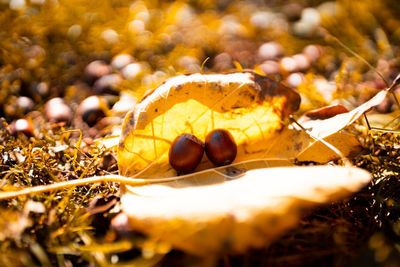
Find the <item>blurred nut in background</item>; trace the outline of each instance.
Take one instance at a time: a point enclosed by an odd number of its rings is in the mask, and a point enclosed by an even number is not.
[[[294,72],[298,70],[298,68],[296,60],[292,57],[285,57],[281,59],[280,64],[280,68],[283,73],[285,73],[285,74]]]
[[[234,67],[231,56],[227,53],[223,52],[225,53],[221,53],[216,56],[213,61],[214,69],[216,69],[218,71],[224,71],[232,69]]]
[[[283,47],[279,44],[275,42],[268,42],[266,43],[265,43],[259,47],[257,55],[259,61],[263,61],[268,60],[275,59],[284,55],[284,51]]]
[[[135,97],[131,94],[127,92],[121,92],[121,96],[119,100],[113,105],[112,110],[113,114],[115,114],[119,116],[124,116],[128,111],[133,110],[137,102],[137,98]]]
[[[118,95],[119,94],[118,90],[118,86],[123,82],[121,75],[117,74],[110,74],[104,76],[100,78],[94,83],[93,87],[93,91],[97,94],[99,95],[106,94]]]
[[[305,78],[303,73],[300,73],[296,72],[298,73],[293,73],[289,75],[286,79],[286,82],[288,86],[295,88],[301,84],[304,80]]]
[[[91,127],[93,127],[100,119],[105,118],[108,111],[107,105],[97,96],[90,96],[81,102],[78,108],[78,113],[81,117],[83,121],[84,121]]]
[[[268,60],[259,65],[260,70],[264,73],[264,74],[269,75],[279,74],[280,72],[280,66],[278,62],[272,60]]]
[[[64,99],[57,97],[58,98],[53,98],[46,102],[45,107],[44,109],[46,118],[51,122],[65,122],[69,123],[71,120],[73,115],[72,110],[65,102]]]
[[[29,89],[29,91],[27,95],[31,96],[34,100],[38,101],[44,98],[49,96],[50,91],[50,87],[48,83],[46,82],[42,82],[36,83],[32,83]]]
[[[84,70],[84,73],[85,79],[89,84],[93,84],[96,80],[102,77],[111,73],[112,69],[107,63],[101,60],[95,60],[87,65]]]
[[[126,65],[121,71],[122,77],[128,80],[131,80],[135,78],[140,74],[146,69],[144,65],[141,63],[133,63]]]
[[[25,96],[21,96],[17,98],[16,103],[17,109],[18,109],[24,114],[26,114],[34,109],[35,105],[34,101],[30,98]]]
[[[120,70],[129,64],[130,64],[136,61],[135,60],[134,57],[128,54],[119,54],[115,56],[112,58],[111,63],[112,68],[116,70]]]
[[[304,7],[299,3],[290,3],[282,7],[282,12],[287,18],[291,22],[299,20],[301,17],[301,13]]]
[[[293,33],[298,36],[301,37],[311,37],[316,31],[320,24],[321,20],[321,18],[319,12],[315,8],[309,7],[308,8],[304,8],[302,11],[300,20],[294,23],[292,27]]]
[[[19,119],[17,120],[12,122],[10,126],[10,131],[13,136],[15,136],[19,134],[17,133],[21,133],[23,134],[27,137],[33,137],[34,135],[34,129],[33,125],[29,120],[25,119]]]
[[[182,56],[178,58],[177,63],[178,67],[186,72],[199,72],[200,70],[200,63],[198,59],[194,57],[190,56]]]
[[[322,52],[322,47],[321,47],[317,45],[309,45],[304,48],[302,53],[309,57],[309,58],[311,61],[313,63],[319,59],[322,55],[323,51]]]
[[[292,56],[296,63],[296,70],[299,71],[305,71],[311,67],[311,63],[309,58],[306,55],[302,54],[297,54]]]
[[[25,96],[16,97],[14,96],[10,96],[7,103],[4,104],[3,109],[8,118],[13,118],[17,119],[22,117],[33,110],[35,106],[35,105],[34,101],[30,98]]]

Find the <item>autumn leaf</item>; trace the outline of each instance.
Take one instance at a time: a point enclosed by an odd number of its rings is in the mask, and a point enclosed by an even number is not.
[[[243,252],[250,248],[259,248],[269,244],[298,222],[300,217],[306,209],[319,204],[340,199],[357,191],[371,180],[369,172],[353,167],[316,166],[318,167],[286,167],[266,168],[248,171],[236,176],[227,176],[227,170],[219,171],[209,170],[198,175],[197,173],[173,182],[141,187],[128,187],[126,193],[121,198],[124,212],[128,215],[130,227],[147,234],[150,240],[166,242],[174,247],[192,254],[210,257],[221,252]]]
[[[310,131],[311,135],[324,140],[340,151],[343,156],[352,157],[362,150],[362,146],[354,135],[341,131],[344,129],[361,117],[361,116],[372,108],[380,104],[387,96],[389,90],[383,90],[368,101],[356,108],[347,112],[342,108],[337,106],[324,108],[312,113],[314,118],[311,120],[309,114],[305,114],[299,121],[304,128]],[[297,160],[302,161],[312,161],[320,163],[325,163],[342,157],[338,153],[317,140],[310,141],[306,141],[312,137],[303,135],[303,143],[310,143],[307,147],[296,156]],[[326,118],[327,114],[334,114],[336,111],[338,114],[332,117]]]
[[[122,206],[132,228],[147,234],[150,240],[161,241],[193,254],[208,256],[226,251],[233,252],[243,252],[248,249],[261,247],[269,244],[297,222],[305,209],[345,197],[365,186],[372,179],[369,173],[358,168],[325,166],[313,167],[293,167],[293,159],[299,155],[312,160],[327,159],[321,152],[331,151],[336,157],[340,156],[320,142],[316,142],[307,132],[288,126],[284,119],[299,107],[299,97],[295,92],[269,79],[250,72],[213,75],[197,74],[172,78],[149,94],[125,119],[118,149],[119,170],[122,175],[147,178],[176,177],[164,183],[139,187],[123,186]],[[238,156],[230,166],[214,167],[205,156],[199,167],[191,174],[177,177],[176,172],[168,163],[167,151],[175,137],[184,132],[192,133],[202,140],[208,132],[217,127],[230,130],[238,145]],[[361,107],[349,112],[341,107],[330,107],[311,113],[313,117],[302,121],[307,130],[320,139],[329,138],[352,123],[384,97],[383,93]],[[348,146],[344,154],[348,155],[359,146],[353,135],[340,133],[327,141]]]
[[[168,80],[162,85],[149,94],[126,116],[118,149],[118,163],[120,174],[125,176],[154,177],[168,177],[175,176],[176,172],[168,163],[168,151],[173,140],[182,133],[191,133],[203,141],[207,133],[216,128],[229,129],[239,147],[235,162],[263,158],[285,126],[285,118],[299,107],[300,97],[296,92],[266,77],[258,75],[252,72],[238,72],[240,73],[204,75],[197,74],[177,76]],[[205,156],[196,171],[208,169],[214,167]]]

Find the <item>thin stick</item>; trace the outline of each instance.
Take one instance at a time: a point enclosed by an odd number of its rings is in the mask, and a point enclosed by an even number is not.
[[[201,65],[200,72],[202,74],[204,74],[204,67],[206,63],[210,58],[211,57],[207,57],[202,63]]]
[[[193,177],[193,175],[201,174],[209,171],[215,172],[229,179],[238,177],[231,177],[219,171],[221,169],[225,169],[229,167],[234,167],[246,163],[259,161],[261,159],[253,159],[245,161],[215,168],[203,170],[195,173],[183,175],[178,177],[170,177],[166,178],[150,179],[132,178],[120,175],[116,175],[94,176],[80,179],[54,183],[55,184],[43,185],[26,188],[16,191],[0,192],[0,200],[3,200],[27,195],[47,192],[91,184],[98,183],[117,182],[123,184],[133,186],[142,186],[152,184],[162,183],[175,181]],[[275,160],[283,160],[278,158],[271,158],[270,161]]]
[[[94,176],[86,178],[55,183],[55,184],[44,185],[26,188],[17,191],[1,192],[0,195],[0,200],[8,199],[26,195],[47,192],[73,187],[96,183],[117,182],[128,185],[135,186],[141,186],[150,184],[166,182],[174,181],[178,178],[174,177],[173,178],[151,179],[147,179],[129,178],[124,176],[116,175],[106,175],[104,176]]]
[[[373,140],[371,132],[372,128],[373,127],[371,127],[368,119],[365,113],[363,113],[363,115],[365,119],[368,129],[368,134],[370,134],[371,136],[372,146],[373,144],[372,149],[374,153],[375,151],[375,149],[376,145],[374,139]]]
[[[367,124],[368,129],[370,130],[371,128],[369,121],[365,113],[363,113],[364,118]]]
[[[395,133],[400,133],[400,131],[398,130],[386,129],[375,127],[371,127],[371,130],[380,131],[380,132]]]

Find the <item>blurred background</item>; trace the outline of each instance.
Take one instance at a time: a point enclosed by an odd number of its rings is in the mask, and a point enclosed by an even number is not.
[[[17,96],[25,96],[33,100],[34,108],[55,97],[61,97],[70,104],[79,103],[90,95],[110,95],[119,96],[126,92],[139,100],[145,91],[156,86],[169,77],[180,73],[205,72],[227,72],[242,69],[253,69],[286,81],[290,86],[297,87],[303,83],[301,92],[305,98],[310,90],[314,93],[316,82],[321,92],[317,92],[321,97],[312,96],[313,106],[343,97],[349,87],[361,86],[366,87],[358,90],[362,101],[370,95],[369,91],[386,85],[370,68],[350,54],[334,40],[335,37],[381,71],[385,79],[390,81],[397,72],[400,32],[399,9],[397,1],[356,0],[352,1],[260,1],[225,1],[126,1],[122,0],[88,1],[2,0],[0,4],[0,79],[1,83],[0,100],[0,115],[12,120],[21,113],[15,108]],[[118,99],[109,97],[108,104],[111,108]],[[358,85],[367,80],[368,84]]]

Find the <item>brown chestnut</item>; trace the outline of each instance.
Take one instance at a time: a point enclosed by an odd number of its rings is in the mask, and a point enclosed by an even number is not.
[[[224,129],[215,129],[209,133],[206,137],[205,144],[205,151],[207,156],[214,164],[218,166],[227,165],[233,162],[236,156],[237,152],[237,146],[233,137],[230,132]]]
[[[98,121],[103,118],[106,117],[107,110],[107,106],[106,105],[100,97],[96,96],[90,96],[82,101],[78,107],[78,114],[80,114],[83,120],[84,121],[91,127],[95,126]]]
[[[169,151],[169,162],[172,167],[179,173],[187,173],[193,171],[197,167],[201,160],[204,152],[204,143],[193,135],[188,133],[184,133],[175,138],[173,142]]]
[[[34,127],[31,121],[26,119],[19,119],[17,120],[12,122],[12,123],[10,126],[10,131],[13,136],[17,136],[20,133],[24,134],[27,138],[35,136],[34,135]]]
[[[72,120],[73,116],[73,114],[72,110],[69,105],[68,106],[64,100],[64,99],[58,97],[54,98],[53,98],[46,102],[44,109],[45,113],[45,115],[50,122],[60,122],[64,121],[68,123]]]
[[[106,75],[111,74],[112,70],[111,66],[110,66],[105,62],[101,60],[95,60],[90,63],[85,67],[84,72],[84,77],[88,84],[93,85],[96,80]]]

